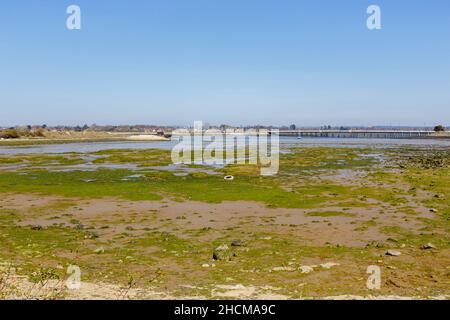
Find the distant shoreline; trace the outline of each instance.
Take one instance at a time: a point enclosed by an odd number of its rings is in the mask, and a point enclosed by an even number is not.
[[[0,146],[30,146],[35,145],[58,144],[81,143],[111,142],[130,141],[169,141],[169,139],[162,137],[158,139],[143,139],[145,138],[137,139],[130,139],[127,137],[112,137],[108,138],[83,138],[61,139],[42,138],[26,139],[19,138],[17,139],[0,139]]]
[[[67,138],[63,139],[41,138],[30,138],[22,139],[24,138],[12,139],[0,139],[0,147],[13,147],[41,145],[66,144],[79,143],[91,143],[124,142],[168,142],[172,140],[169,138],[155,136],[151,138],[146,135],[135,135],[133,136],[121,136],[97,138]],[[389,140],[450,140],[450,136],[428,136],[424,137],[402,138],[385,138]],[[361,139],[372,139],[376,140],[378,138],[329,138],[325,137],[319,138],[314,139],[338,139],[350,141]],[[287,136],[280,136],[286,138],[296,138]],[[304,137],[304,139],[309,139],[315,137]]]

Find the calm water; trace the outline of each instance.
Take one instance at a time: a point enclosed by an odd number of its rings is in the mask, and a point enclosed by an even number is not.
[[[0,146],[0,154],[35,154],[58,153],[66,153],[70,152],[85,153],[111,149],[139,149],[156,148],[169,150],[179,142],[175,141],[147,141],[143,142],[135,141],[116,141],[112,142],[96,142],[74,143],[56,144],[7,147],[9,146]],[[430,147],[439,147],[450,148],[450,139],[368,139],[330,138],[308,138],[298,139],[294,137],[280,137],[280,149],[285,150],[291,147],[312,147],[317,146],[340,147],[357,147],[364,148],[368,147],[379,148],[387,148],[403,146]]]

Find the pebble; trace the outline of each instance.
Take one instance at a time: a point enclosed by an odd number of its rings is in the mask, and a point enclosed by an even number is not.
[[[430,249],[436,249],[436,245],[435,247],[432,243],[428,243],[423,245],[422,246],[421,248],[425,250]]]
[[[329,269],[335,266],[339,266],[339,264],[338,263],[330,262],[329,263],[325,263],[320,265],[321,267],[325,269]]]
[[[213,253],[213,259],[216,260],[221,260],[228,261],[232,259],[233,254],[229,248],[226,244],[223,244],[215,249]]]
[[[99,254],[101,254],[105,252],[105,249],[102,247],[96,249],[95,248],[94,253]]]
[[[314,268],[310,266],[300,266],[299,269],[301,272],[301,273],[305,273],[306,274],[314,271]]]
[[[291,267],[286,267],[282,266],[284,267],[275,267],[271,270],[274,271],[288,271],[290,272],[295,271],[295,268]]]
[[[388,250],[386,253],[386,255],[393,256],[400,256],[401,254],[401,252],[396,250]]]

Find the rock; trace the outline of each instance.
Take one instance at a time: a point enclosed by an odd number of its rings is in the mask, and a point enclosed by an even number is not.
[[[79,230],[83,230],[85,227],[83,224],[79,223],[74,227],[74,229]]]
[[[34,225],[30,227],[32,228],[30,229],[34,230],[39,231],[37,230],[41,230],[44,228],[40,225]]]
[[[300,272],[301,270],[301,273],[305,273],[306,274],[314,271],[314,268],[311,266],[300,266],[299,269]]]
[[[241,240],[237,239],[239,240],[234,240],[231,242],[231,246],[240,247],[240,246],[244,246],[246,245],[246,241],[245,240]]]
[[[393,256],[400,256],[401,254],[401,252],[396,250],[388,250],[386,253],[386,255]]]
[[[438,211],[437,209],[432,208],[431,207],[430,212],[435,213],[439,212]]]
[[[274,271],[286,271],[291,272],[297,270],[293,267],[288,267],[284,266],[282,267],[275,267],[271,270]]]
[[[208,264],[202,264],[202,267],[204,268],[208,268],[211,266]]]
[[[88,231],[85,233],[85,237],[83,238],[88,239],[94,239],[99,237],[97,233],[93,231]]]
[[[96,249],[95,248],[94,253],[99,254],[101,254],[105,252],[105,249],[102,247],[100,247]]]
[[[436,249],[436,245],[435,247],[432,243],[428,243],[423,245],[422,246],[421,248],[425,250],[430,249]]]
[[[329,263],[320,264],[321,267],[325,269],[329,269],[335,266],[339,266],[339,264],[337,263],[331,262],[327,262]]]
[[[229,249],[228,245],[224,244],[215,249],[213,253],[213,259],[216,260],[222,260],[227,261],[231,260],[231,259],[233,255],[232,251]]]

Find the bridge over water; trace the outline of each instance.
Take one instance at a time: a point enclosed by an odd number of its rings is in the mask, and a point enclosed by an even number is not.
[[[399,139],[424,138],[429,137],[436,136],[436,132],[432,131],[406,130],[318,130],[301,129],[297,130],[280,130],[279,133],[280,136],[312,137],[319,137],[342,138],[380,138]]]

